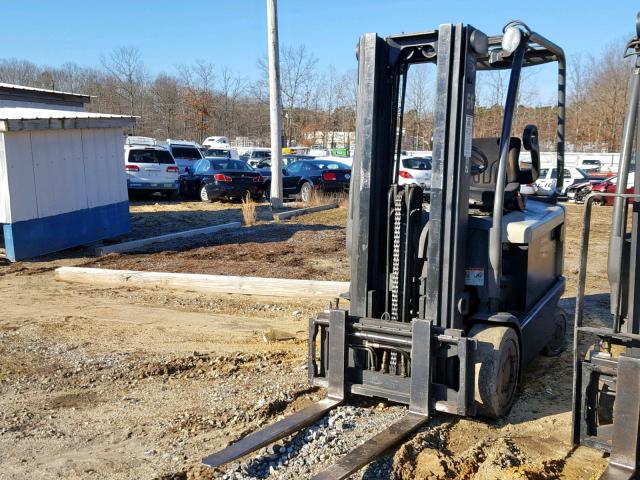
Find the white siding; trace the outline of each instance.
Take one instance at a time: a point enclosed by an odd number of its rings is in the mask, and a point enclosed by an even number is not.
[[[127,201],[128,197],[124,167],[124,137],[122,129],[116,128],[109,129],[81,129],[85,172],[86,192],[89,207],[99,206]]]
[[[121,128],[50,130],[0,134],[5,144],[0,143],[0,223],[7,223],[38,218],[94,207],[127,201],[126,176],[124,170],[123,152],[124,136]]]
[[[8,181],[7,168],[4,144],[4,135],[0,133],[0,224],[10,222],[11,218],[9,199],[9,185]]]
[[[4,152],[6,164],[8,187],[8,198],[6,202],[11,209],[6,222],[13,222],[31,219],[39,217],[37,197],[34,179],[34,171],[30,135],[29,131],[12,134],[4,134]]]

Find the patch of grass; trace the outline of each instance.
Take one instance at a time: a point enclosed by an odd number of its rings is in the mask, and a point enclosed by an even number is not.
[[[348,204],[348,193],[344,192],[331,193],[323,192],[317,190],[313,190],[311,196],[310,200],[308,203],[309,206],[319,206],[337,203],[342,207],[346,207]]]
[[[249,192],[247,192],[246,197],[242,199],[242,204],[241,208],[242,212],[243,222],[245,226],[251,226],[255,225],[257,217],[256,208],[257,204],[254,200]]]

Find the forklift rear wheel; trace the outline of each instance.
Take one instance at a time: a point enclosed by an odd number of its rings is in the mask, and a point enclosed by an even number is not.
[[[474,354],[475,383],[474,396],[477,415],[493,419],[498,419],[505,415],[510,409],[515,397],[519,374],[520,360],[520,351],[518,337],[514,329],[507,326],[476,324],[469,333],[469,337],[477,341],[477,347]]]
[[[551,357],[558,356],[565,350],[566,342],[567,320],[566,312],[562,309],[558,309],[555,315],[554,320],[555,328],[554,333],[551,339],[541,352],[544,356]]]

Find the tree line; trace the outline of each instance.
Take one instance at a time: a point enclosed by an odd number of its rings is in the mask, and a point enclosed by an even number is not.
[[[257,80],[251,80],[226,67],[203,61],[177,66],[174,73],[150,74],[139,51],[133,47],[121,47],[101,56],[95,68],[68,63],[55,67],[37,65],[27,60],[0,59],[0,82],[87,94],[94,97],[87,108],[91,111],[139,116],[133,133],[160,138],[190,139],[200,142],[210,135],[224,135],[254,145],[269,145],[269,114],[266,58],[256,60]],[[340,72],[333,67],[320,70],[317,57],[304,46],[281,48],[281,82],[283,109],[283,134],[288,145],[308,145],[319,142],[332,147],[332,131],[354,132],[355,127],[357,69]],[[623,45],[615,42],[598,55],[574,57],[569,60],[567,96],[567,137],[570,149],[593,151],[617,151],[629,92],[628,83],[633,62],[622,58]],[[434,116],[434,70],[423,66],[410,69],[407,84],[403,133],[403,148],[410,150],[429,150]],[[554,150],[557,110],[552,99],[540,99],[540,89],[531,85],[526,73],[520,89],[513,134],[520,135],[526,124],[537,123],[543,150]],[[509,72],[493,72],[478,88],[474,136],[498,136]]]

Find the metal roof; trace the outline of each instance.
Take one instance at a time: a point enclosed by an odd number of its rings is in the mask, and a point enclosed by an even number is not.
[[[19,107],[2,107],[0,111],[0,132],[28,130],[35,130],[81,128],[106,128],[127,127],[133,125],[136,117],[78,111]]]
[[[85,99],[85,103],[89,103],[91,96],[84,94],[62,91],[30,87],[6,83],[0,82],[0,90],[8,90],[14,92],[24,91],[25,92],[35,92],[51,94],[58,96],[68,96]]]

